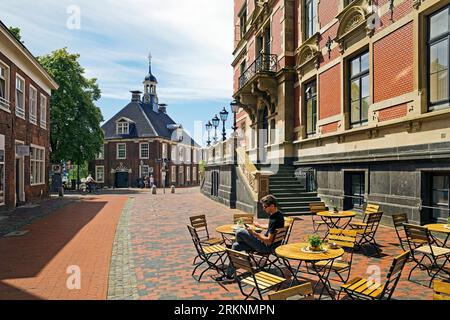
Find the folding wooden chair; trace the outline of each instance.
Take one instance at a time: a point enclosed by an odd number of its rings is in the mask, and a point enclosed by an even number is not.
[[[411,251],[412,259],[416,264],[411,270],[408,279],[410,281],[413,271],[418,267],[426,271],[431,278],[429,285],[431,287],[434,279],[443,271],[447,274],[447,277],[450,276],[450,272],[445,269],[445,265],[450,261],[450,249],[433,245],[433,240],[427,227],[422,227],[409,224],[404,224],[405,231],[407,236],[407,240]],[[417,243],[422,243],[423,245],[417,247]],[[429,264],[425,263],[426,259],[430,262]]]
[[[448,282],[438,281],[434,281],[434,300],[450,300],[450,283]]]
[[[372,279],[364,279],[359,277],[352,280],[342,286],[339,295],[344,291],[350,299],[357,300],[390,300],[394,292],[401,277],[402,272],[410,256],[410,252],[408,251],[395,258],[393,263],[387,276],[387,281],[383,284],[378,283]]]
[[[209,270],[215,269],[218,272],[225,275],[225,261],[223,258],[226,254],[226,248],[221,245],[214,245],[204,246],[201,241],[195,228],[188,225],[187,227],[191,235],[192,240],[196,249],[198,258],[202,261],[197,264],[192,273],[192,275],[195,279],[195,274],[198,268],[203,265],[206,265],[207,267],[200,275],[197,281],[200,282],[203,275]],[[221,264],[218,264],[220,260]]]
[[[287,227],[287,233],[285,238],[282,244],[283,245],[288,244],[289,241],[292,233],[292,230],[294,226],[295,221],[299,220],[297,219],[299,218],[294,218],[289,217],[285,218],[285,227]]]
[[[254,223],[254,215],[252,214],[234,214],[233,218],[234,224],[237,224],[242,218],[242,221],[246,224],[250,225]]]
[[[408,223],[408,217],[406,213],[403,213],[399,214],[393,214],[392,217],[395,229],[400,245],[403,250],[403,251],[407,251],[408,242],[407,239],[403,225]]]
[[[277,291],[286,279],[264,271],[258,271],[258,268],[253,265],[250,256],[247,254],[228,249],[227,250],[229,259],[235,270],[234,276],[239,286],[241,293],[246,297],[245,300],[250,298],[263,300],[263,294],[275,288]],[[245,287],[253,287],[249,294],[244,291]],[[256,289],[258,297],[252,296]]]
[[[361,228],[353,229],[353,230],[357,231],[357,240],[356,244],[358,248],[360,248],[365,252],[364,246],[365,244],[373,245],[376,250],[378,255],[381,256],[381,252],[375,239],[376,234],[382,218],[383,216],[383,212],[379,212],[375,213],[368,214],[367,222],[361,224]]]
[[[326,226],[326,223],[321,218],[317,216],[317,213],[320,212],[328,211],[328,209],[325,204],[324,202],[314,202],[309,204],[309,209],[311,213],[312,220],[314,233],[318,232],[321,226]]]
[[[314,295],[313,288],[311,283],[308,283],[301,285],[289,288],[289,289],[279,291],[268,295],[270,301],[271,300],[314,300]]]
[[[190,217],[191,226],[196,229],[197,233],[199,236],[200,240],[203,245],[212,245],[223,244],[224,242],[223,238],[210,237],[209,230],[208,232],[208,227],[205,215],[198,215],[200,216],[196,216]],[[195,265],[198,258],[198,256],[194,258],[193,265]]]
[[[330,268],[339,278],[342,283],[346,283],[350,277],[353,260],[354,251],[357,237],[357,231],[351,230],[331,229],[329,234],[327,238],[329,244],[335,243],[344,249],[345,253],[342,259],[336,260],[331,264],[327,261],[319,261],[314,265],[321,268]]]
[[[379,205],[371,204],[367,204],[365,209],[364,212],[363,221],[359,222],[352,222],[348,225],[353,229],[360,229],[365,227],[365,223],[366,224],[369,217],[372,213],[376,213],[380,212],[380,207]]]

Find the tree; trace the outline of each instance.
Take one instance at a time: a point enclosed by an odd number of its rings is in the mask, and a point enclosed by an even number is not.
[[[84,70],[78,62],[79,54],[71,54],[64,48],[55,51],[46,56],[38,57],[40,63],[59,85],[59,89],[52,93],[51,102],[51,161],[55,163],[69,160],[76,164],[80,165],[88,161],[95,159],[95,155],[99,153],[103,144],[104,135],[100,125],[103,119],[100,109],[93,103],[102,97],[96,78],[88,79],[84,77]]]
[[[25,42],[21,41],[21,29],[17,27],[10,27],[9,30],[14,36],[15,38],[23,44]]]

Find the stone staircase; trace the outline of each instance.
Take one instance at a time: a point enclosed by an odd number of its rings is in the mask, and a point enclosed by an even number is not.
[[[270,177],[270,181],[269,185],[270,193],[276,197],[279,203],[280,208],[286,216],[290,216],[309,215],[309,204],[312,202],[319,202],[321,201],[316,192],[306,192],[295,177],[295,172],[296,168],[292,166],[282,165],[274,175]],[[260,170],[266,170],[263,166]]]

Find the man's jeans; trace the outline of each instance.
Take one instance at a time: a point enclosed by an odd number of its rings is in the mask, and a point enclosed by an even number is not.
[[[239,229],[236,233],[236,241],[231,248],[236,251],[255,251],[259,253],[266,254],[272,252],[272,248],[263,243],[262,241],[252,235],[245,229]],[[230,264],[226,271],[226,275],[230,277],[234,275],[235,268]]]

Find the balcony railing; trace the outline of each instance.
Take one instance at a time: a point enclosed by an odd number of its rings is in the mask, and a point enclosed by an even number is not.
[[[250,67],[246,69],[239,79],[239,90],[243,87],[257,74],[267,72],[278,72],[278,59],[277,55],[271,54],[261,54],[250,66]]]

